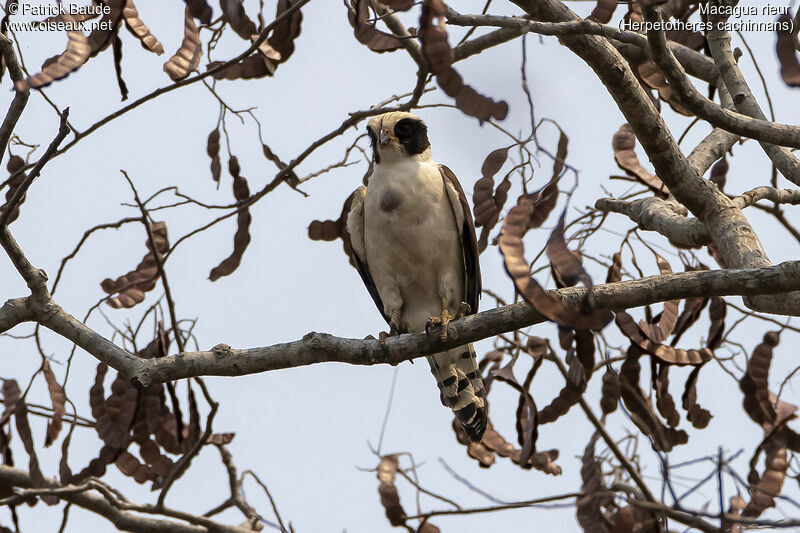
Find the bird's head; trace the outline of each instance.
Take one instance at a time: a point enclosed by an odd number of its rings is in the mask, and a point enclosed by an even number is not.
[[[426,159],[430,157],[430,145],[427,135],[427,127],[419,117],[407,112],[390,112],[372,118],[368,123],[367,130],[372,146],[374,160],[376,164],[408,158]]]

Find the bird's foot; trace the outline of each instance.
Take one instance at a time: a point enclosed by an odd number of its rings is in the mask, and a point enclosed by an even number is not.
[[[379,332],[379,341],[382,346],[385,345],[386,339],[390,337],[399,335],[399,328],[396,322],[390,320],[390,328],[389,332]]]
[[[468,303],[464,302],[460,302],[459,308],[456,314],[455,319],[459,319],[464,317],[471,313],[471,307]]]
[[[430,330],[438,327],[442,327],[441,336],[441,340],[443,341],[447,340],[447,326],[455,317],[452,316],[446,308],[445,308],[439,316],[430,317],[427,321],[425,328],[426,334],[430,334]]]

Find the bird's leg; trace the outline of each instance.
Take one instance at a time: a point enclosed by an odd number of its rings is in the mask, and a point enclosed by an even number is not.
[[[442,305],[441,315],[428,318],[425,329],[427,335],[431,332],[429,330],[440,325],[442,329],[441,334],[441,340],[444,341],[447,339],[447,326],[455,317],[451,315],[448,309],[448,301],[445,297],[441,299]]]
[[[459,306],[455,319],[459,319],[464,317],[471,313],[471,306],[467,303],[462,301]]]
[[[401,313],[399,309],[390,311],[390,319],[389,324],[390,328],[389,332],[379,332],[379,340],[381,345],[385,344],[386,339],[391,336],[395,336],[399,334],[399,329],[400,317]]]

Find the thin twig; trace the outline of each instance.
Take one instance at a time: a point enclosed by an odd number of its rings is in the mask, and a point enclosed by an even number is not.
[[[14,98],[0,128],[0,161],[5,153],[5,151],[14,129],[26,105],[29,95],[29,90],[27,87],[21,91],[16,91]],[[13,48],[12,41],[4,35],[0,35],[0,52],[8,69],[13,82],[21,81],[25,76],[20,66]]]
[[[262,482],[256,474],[250,470],[245,470],[242,475],[250,475],[254,480],[264,491],[271,504],[274,513],[282,531],[282,533],[289,533],[285,526],[274,499],[266,484]]]
[[[574,492],[551,496],[529,500],[509,503],[492,506],[463,509],[430,511],[417,516],[412,516],[406,517],[407,520],[427,518],[435,516],[458,515],[464,515],[493,512],[503,510],[516,509],[530,507],[563,500],[589,497],[602,497],[614,494],[613,492],[607,491],[587,495],[581,492]]]
[[[0,216],[0,228],[5,227],[12,212],[25,194],[44,166],[57,152],[58,146],[70,131],[66,122],[69,115],[69,106],[61,114],[59,129],[56,136],[26,178],[16,189],[11,197],[6,203]]]
[[[82,132],[76,135],[74,139],[53,155],[54,158],[66,152],[79,142],[110,122],[145,103],[154,99],[164,94],[185,86],[193,84],[206,78],[244,59],[254,52],[267,38],[273,29],[290,17],[297,11],[312,0],[300,0],[293,4],[280,15],[262,29],[258,36],[246,50],[233,58],[203,72],[176,82],[170,85],[157,89],[99,120]]]
[[[175,464],[169,475],[165,481],[155,506],[156,509],[164,509],[164,501],[170,488],[177,478],[181,476],[188,467],[193,459],[199,452],[213,432],[213,421],[219,407],[219,403],[214,401],[208,395],[206,389],[202,389],[210,406],[210,411],[206,421],[205,431],[194,444],[191,449],[182,456]]]
[[[135,186],[125,170],[121,170],[121,172],[130,186],[133,192],[135,201],[142,215],[141,220],[146,229],[149,246],[157,267],[157,271],[162,281],[174,336],[179,349],[179,353],[183,353],[185,349],[183,338],[179,328],[173,299],[164,267],[164,261],[157,247],[150,222],[149,215],[144,205],[141,201]]]
[[[380,455],[384,435],[388,420],[391,410],[395,388],[398,374],[400,366],[397,366],[394,370],[385,412],[381,427],[377,449],[377,454]]]
[[[657,501],[639,474],[630,462],[620,450],[614,441],[607,432],[604,426],[594,414],[591,408],[581,394],[578,399],[579,403],[587,418],[600,434],[606,444],[643,494],[646,499],[653,502]],[[547,358],[554,362],[565,380],[569,381],[568,371],[559,357],[553,355]]]

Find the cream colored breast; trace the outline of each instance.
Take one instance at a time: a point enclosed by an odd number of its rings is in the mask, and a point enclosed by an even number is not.
[[[409,163],[378,166],[370,181],[365,200],[369,215],[388,221],[396,222],[400,220],[404,223],[414,225],[419,224],[422,218],[426,218],[431,214],[430,209],[441,204],[444,192],[441,177],[436,166],[411,160]]]

